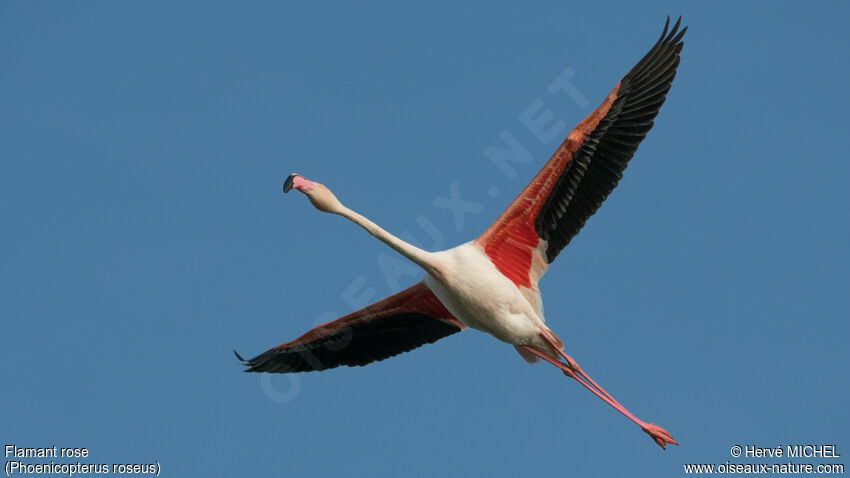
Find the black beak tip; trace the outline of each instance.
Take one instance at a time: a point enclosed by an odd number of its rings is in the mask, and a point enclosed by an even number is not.
[[[298,175],[294,173],[293,172],[285,181],[283,187],[283,191],[284,193],[288,193],[293,187],[294,179]]]

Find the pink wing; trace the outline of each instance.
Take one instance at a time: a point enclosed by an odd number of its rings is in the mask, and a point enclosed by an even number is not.
[[[599,107],[573,129],[541,170],[501,215],[475,242],[482,246],[497,268],[518,286],[536,288],[539,279],[558,254],[581,229],[589,217],[593,215],[621,179],[622,173],[642,140],[650,129],[676,74],[682,44],[681,39],[688,27],[678,31],[678,20],[668,36],[669,18],[659,41],[613,89]]]
[[[432,292],[422,282],[355,312],[314,328],[298,338],[275,347],[247,361],[236,355],[249,367],[246,372],[263,372],[284,373],[325,370],[343,365],[350,366],[361,366],[406,352],[462,330],[465,326],[450,314]]]

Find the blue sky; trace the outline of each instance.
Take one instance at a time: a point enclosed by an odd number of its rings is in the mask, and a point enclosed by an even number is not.
[[[0,6],[0,208],[5,225],[0,241],[1,441],[22,446],[88,446],[92,463],[161,463],[164,476],[461,476],[472,475],[679,476],[685,463],[725,463],[734,444],[833,443],[850,456],[848,281],[848,119],[847,4],[841,3],[515,2],[486,6],[294,2],[3,2]],[[682,445],[663,452],[634,425],[548,365],[529,366],[508,346],[473,330],[369,367],[290,376],[243,375],[230,350],[252,355],[303,333],[313,325],[420,280],[393,252],[345,220],[317,213],[301,196],[280,194],[282,182],[292,170],[329,185],[344,202],[398,235],[406,232],[428,248],[446,248],[475,238],[525,185],[557,146],[533,136],[520,119],[533,106],[571,127],[589,113],[656,40],[668,12],[689,24],[680,70],[666,103],[617,189],[541,281],[548,322],[587,371],[636,415],[668,428]],[[508,134],[534,157],[508,178],[485,155]],[[464,200],[481,206],[458,222],[434,201],[448,197],[453,183]],[[576,94],[550,93],[547,86],[570,70]]]

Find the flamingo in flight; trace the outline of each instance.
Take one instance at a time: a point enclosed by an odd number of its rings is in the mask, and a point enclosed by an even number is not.
[[[669,16],[660,38],[647,54],[618,82],[599,107],[574,128],[531,182],[479,238],[447,250],[429,253],[394,236],[370,220],[343,205],[326,186],[292,173],[284,183],[283,192],[295,189],[306,195],[316,209],[349,219],[426,271],[421,282],[364,308],[314,328],[298,338],[272,348],[246,361],[236,353],[249,372],[288,373],[325,370],[343,365],[361,366],[406,352],[468,328],[478,329],[514,346],[523,359],[532,364],[541,359],[553,365],[641,427],[659,445],[678,444],[664,428],[638,419],[588,376],[573,358],[563,352],[563,343],[545,324],[538,282],[560,251],[568,244],[616,186],[638,146],[651,127],[676,74],[685,28],[679,29],[681,17],[669,31]]]

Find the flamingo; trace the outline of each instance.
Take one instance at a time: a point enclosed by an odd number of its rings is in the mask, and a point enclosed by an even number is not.
[[[564,350],[563,342],[546,326],[538,282],[552,262],[613,190],[638,146],[651,127],[676,74],[685,28],[680,29],[681,16],[668,34],[669,16],[659,40],[610,92],[601,105],[574,128],[534,178],[487,230],[475,240],[444,251],[428,252],[404,241],[342,204],[326,186],[293,172],[286,180],[282,191],[296,190],[306,195],[315,208],[350,220],[424,270],[423,281],[364,308],[314,328],[298,338],[272,348],[246,361],[234,351],[248,372],[289,373],[326,370],[343,365],[361,366],[406,352],[468,328],[479,330],[513,346],[529,364],[542,360],[553,365],[635,423],[665,450],[667,444],[678,444],[665,428],[638,419],[600,386]]]

